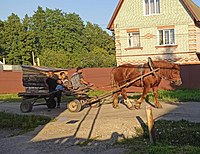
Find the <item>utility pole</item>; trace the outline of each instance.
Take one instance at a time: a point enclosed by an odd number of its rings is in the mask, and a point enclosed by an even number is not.
[[[3,64],[5,64],[5,58],[3,58]]]
[[[33,50],[32,52],[32,57],[33,65],[36,66],[34,54]]]
[[[37,58],[37,66],[40,66],[40,60],[41,59]]]

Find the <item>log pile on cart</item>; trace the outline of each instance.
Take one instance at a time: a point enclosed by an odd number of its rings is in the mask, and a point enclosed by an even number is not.
[[[48,77],[48,72],[51,71],[55,73],[53,74],[60,75],[58,74],[62,71],[66,71],[68,69],[59,69],[43,67],[34,66],[30,66],[22,65],[23,75],[22,79],[23,83],[23,85],[25,88],[25,92],[20,92],[18,95],[23,98],[23,100],[20,106],[21,111],[24,112],[29,112],[31,111],[33,106],[43,105],[47,105],[48,108],[55,108],[56,104],[55,100],[50,100],[49,98],[50,94],[45,82]],[[45,103],[43,103],[35,104],[38,99],[40,99],[41,98],[45,98],[43,99],[47,102]]]
[[[23,72],[23,79],[22,77],[23,84],[24,88],[25,86],[26,93],[48,93],[48,88],[46,86],[44,81],[48,78],[47,77],[46,71],[49,71],[49,69],[44,68],[46,69],[36,67],[26,66],[22,66]]]

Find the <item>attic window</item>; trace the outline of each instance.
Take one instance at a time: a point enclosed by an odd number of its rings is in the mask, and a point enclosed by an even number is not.
[[[158,14],[160,13],[160,0],[145,0],[145,15],[149,15]]]

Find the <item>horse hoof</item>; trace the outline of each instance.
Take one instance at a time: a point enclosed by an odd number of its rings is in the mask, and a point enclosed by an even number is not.
[[[131,107],[126,107],[130,110],[135,110],[135,107],[133,106]]]
[[[140,108],[140,106],[134,105],[135,109],[139,110]]]
[[[119,107],[112,107],[115,109],[119,109]]]
[[[164,108],[161,106],[155,106],[155,108],[160,109]]]
[[[118,104],[117,106],[113,105],[114,110],[115,109],[119,109],[119,108]]]
[[[140,109],[141,107],[141,103],[137,103],[134,105],[135,109]]]

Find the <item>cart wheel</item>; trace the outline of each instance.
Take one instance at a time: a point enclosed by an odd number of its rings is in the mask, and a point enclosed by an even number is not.
[[[31,102],[24,101],[20,104],[20,108],[21,112],[25,113],[33,111],[32,110],[32,108],[33,106]]]
[[[67,104],[67,109],[71,112],[79,112],[81,110],[82,106],[81,102],[78,100],[76,99],[68,103]]]
[[[47,101],[47,107],[50,109],[52,109],[56,107],[56,102],[54,98],[51,98],[47,99],[46,103]]]

